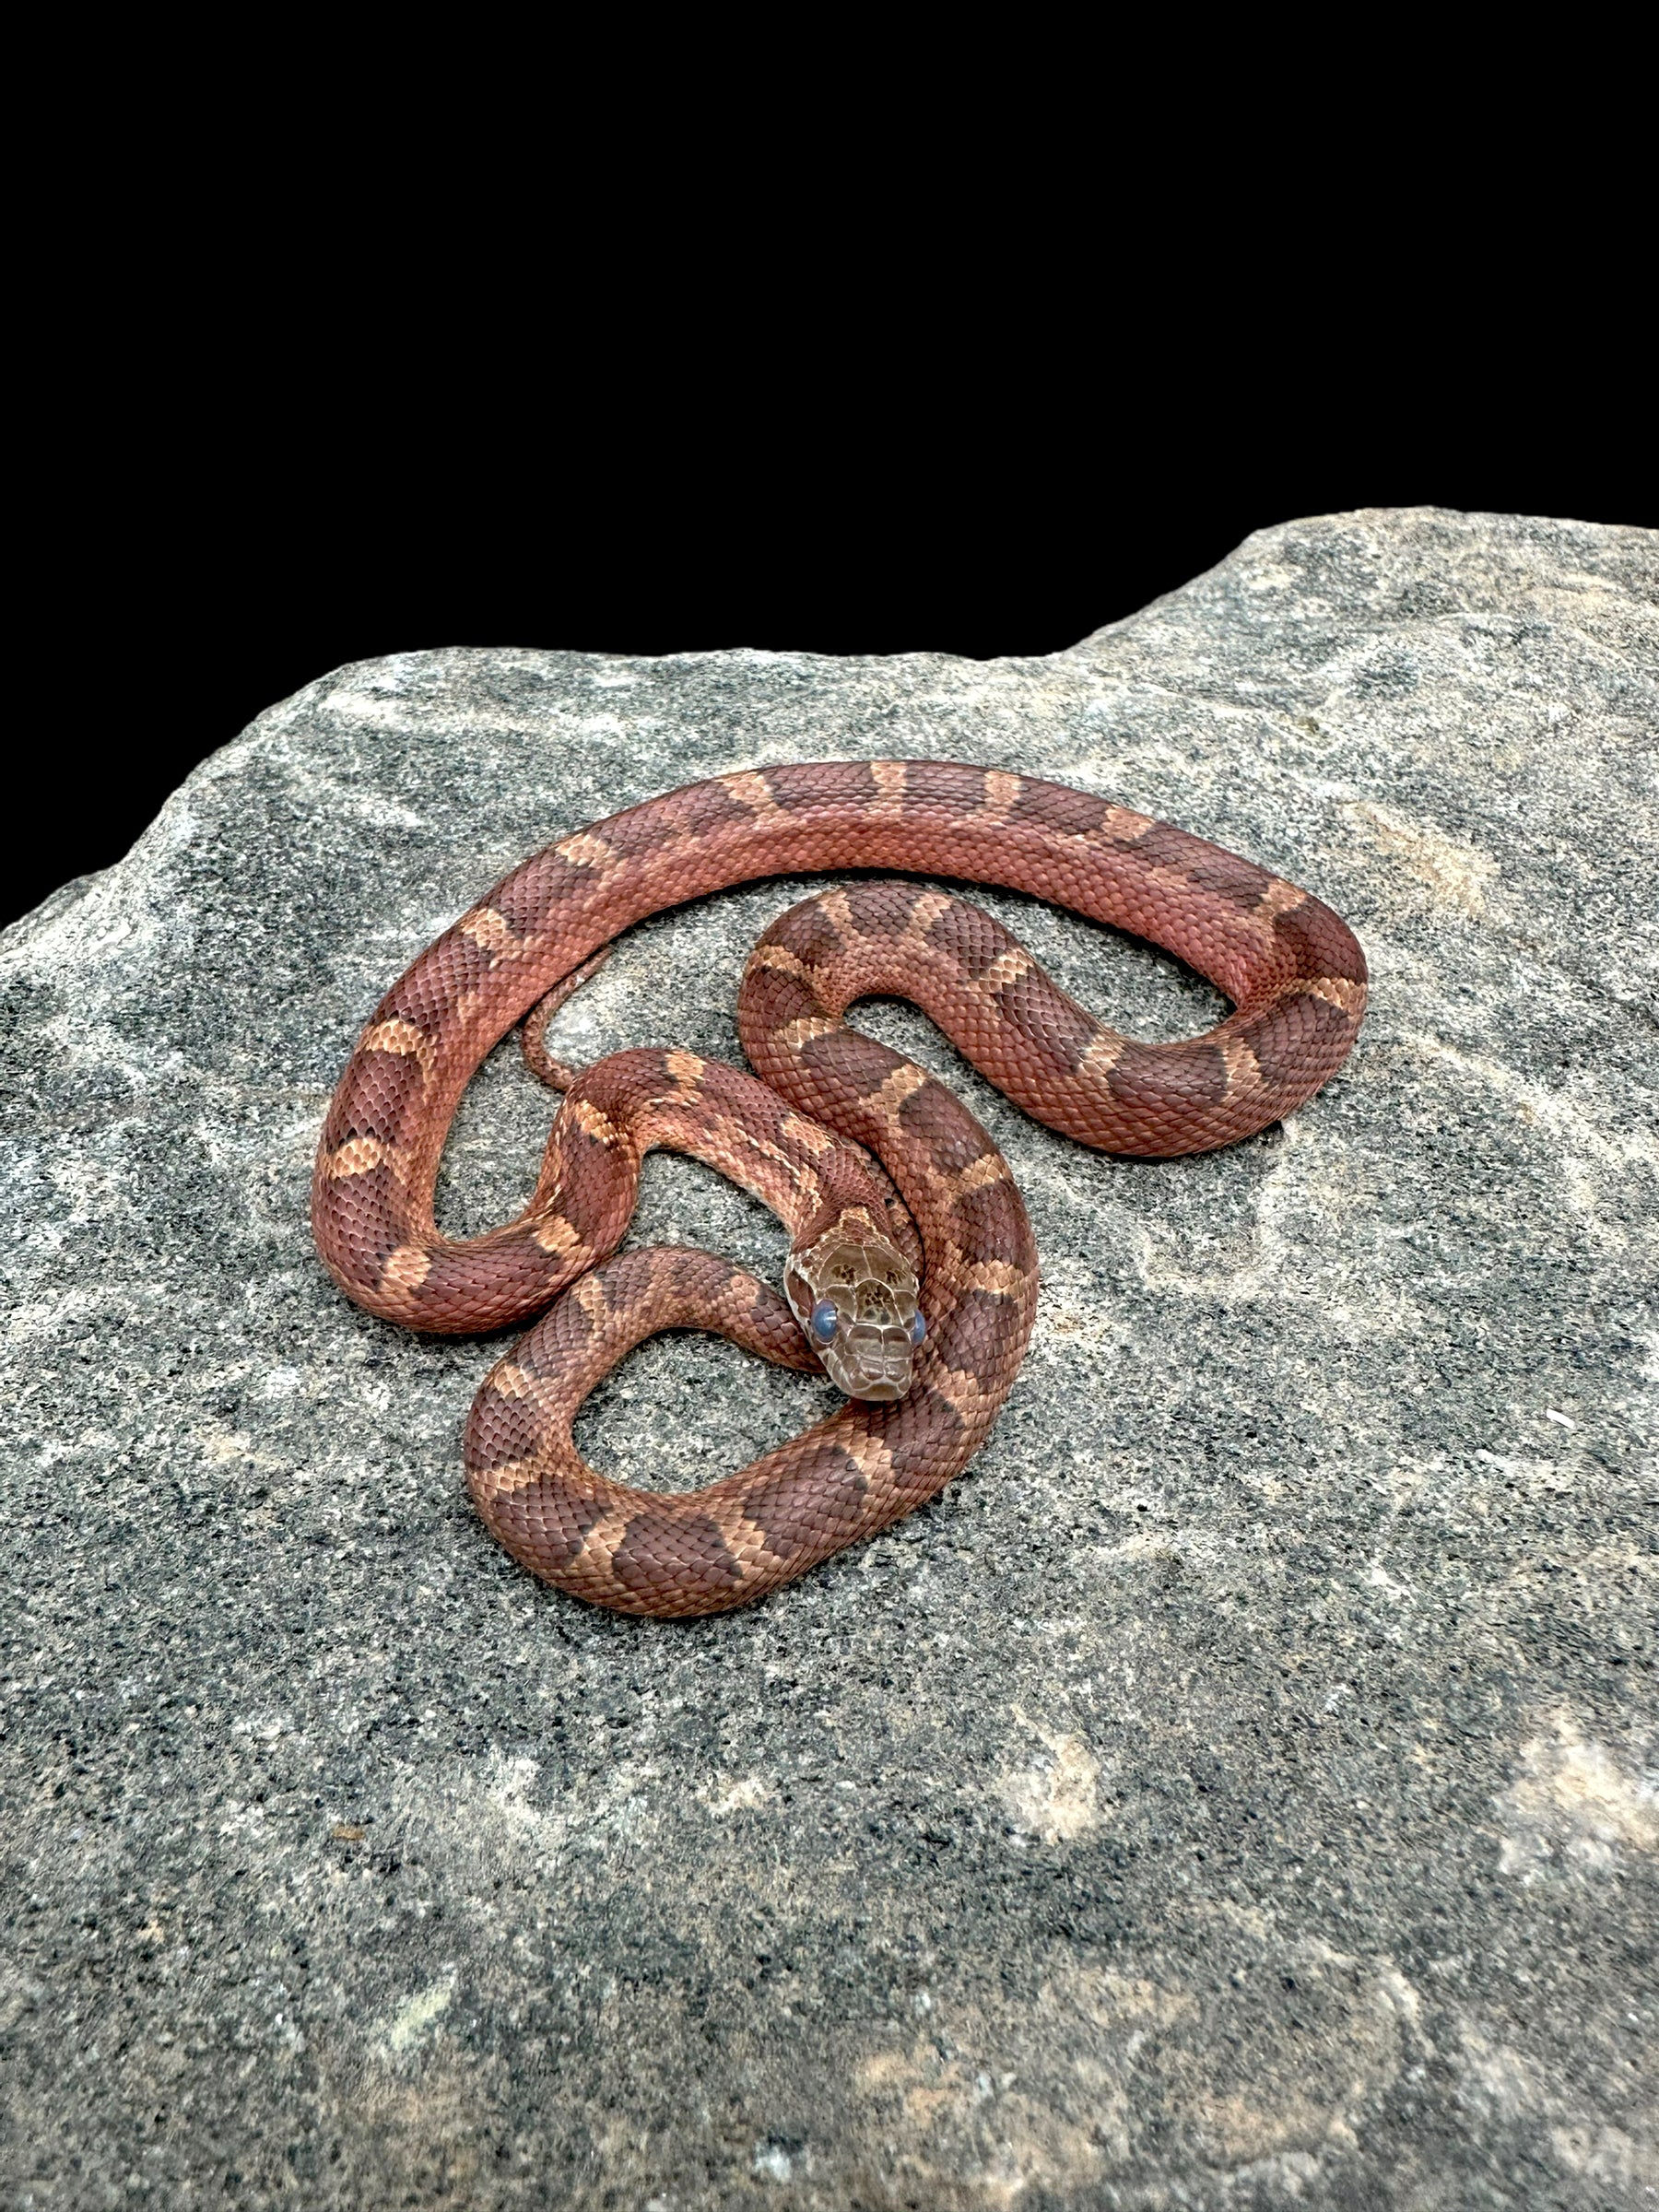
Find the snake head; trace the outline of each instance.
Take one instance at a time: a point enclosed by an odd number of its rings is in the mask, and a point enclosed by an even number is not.
[[[808,1342],[834,1382],[850,1397],[877,1403],[896,1402],[911,1388],[915,1351],[925,1334],[916,1275],[893,1245],[864,1219],[845,1217],[807,1249],[792,1253],[785,1272],[785,1293]]]

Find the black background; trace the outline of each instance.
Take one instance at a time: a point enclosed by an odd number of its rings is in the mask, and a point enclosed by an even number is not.
[[[1311,379],[1294,352],[1243,375],[1237,363],[1114,363],[1099,350],[1063,391],[1035,364],[918,363],[797,373],[791,358],[747,361],[740,377],[666,360],[608,389],[604,374],[546,380],[522,370],[498,392],[474,360],[452,386],[429,365],[414,382],[313,348],[293,391],[269,367],[244,380],[236,344],[194,348],[189,365],[62,409],[59,469],[48,471],[38,585],[59,618],[23,754],[46,779],[9,853],[0,920],[24,912],[61,882],[118,859],[188,769],[275,701],[338,664],[394,651],[465,642],[650,653],[747,645],[843,653],[942,650],[976,657],[1052,652],[1134,610],[1224,558],[1250,531],[1297,516],[1369,506],[1428,503],[1613,522],[1652,522],[1651,415],[1628,349],[1618,376],[1544,352],[1488,318],[1453,363],[1347,344]]]
[[[789,39],[579,14],[549,39],[272,25],[208,43],[141,22],[86,57],[79,30],[20,96],[51,123],[19,202],[12,408],[15,694],[35,692],[14,724],[1,920],[122,853],[189,769],[276,700],[340,663],[393,651],[473,642],[651,653],[741,644],[841,653],[1037,653],[1064,647],[1222,559],[1250,531],[1303,514],[1420,503],[1636,524],[1654,522],[1650,123],[1630,41],[1588,22],[1536,41],[1371,31],[1352,41],[1153,18],[919,36],[816,24]]]

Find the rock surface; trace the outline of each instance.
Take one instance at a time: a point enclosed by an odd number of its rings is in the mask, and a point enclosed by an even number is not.
[[[1659,538],[1638,531],[1420,510],[1326,517],[1261,534],[1211,575],[1058,656],[989,664],[735,652],[648,662],[519,650],[418,653],[337,671],[272,711],[189,779],[124,863],[64,890],[0,939],[6,1044],[4,2137],[7,2205],[693,2207],[1618,2207],[1657,2203],[1653,1396],[1658,1369],[1653,892]],[[461,1487],[460,1423],[492,1347],[412,1340],[343,1304],[312,1259],[304,1213],[314,1136],[350,1039],[386,982],[513,860],[589,819],[692,777],[794,757],[947,756],[1047,774],[1177,821],[1309,886],[1355,924],[1373,964],[1374,1006],[1349,1068],[1291,1124],[1224,1154],[1151,1166],[1092,1156],[1022,1119],[906,1008],[868,1007],[868,1024],[955,1081],[1004,1146],[1030,1201],[1047,1284],[1033,1354],[989,1449],[934,1508],[748,1613],[651,1625],[591,1612],[531,1583],[483,1535]],[[701,1482],[817,1416],[820,1387],[687,1335],[643,1347],[589,1408],[588,1455],[639,1482]],[[732,1004],[745,947],[802,886],[773,881],[642,926],[555,1028],[566,1058],[656,1041],[735,1057]],[[1141,1036],[1207,1027],[1215,997],[1167,959],[1017,898],[987,898],[1075,993]],[[446,1220],[483,1227],[527,1190],[551,1106],[503,1050],[473,1087],[446,1167]],[[778,1265],[771,1219],[697,1168],[654,1160],[636,1230]]]

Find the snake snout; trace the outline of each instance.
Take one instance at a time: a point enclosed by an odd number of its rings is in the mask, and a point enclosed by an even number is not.
[[[905,1394],[912,1382],[912,1345],[909,1331],[895,1325],[855,1324],[841,1336],[840,1372],[831,1370],[836,1382],[849,1395],[866,1402],[895,1402]]]
[[[904,1396],[913,1379],[914,1336],[912,1328],[890,1319],[863,1320],[843,1310],[830,1341],[809,1328],[808,1335],[832,1382],[850,1397],[867,1402],[891,1403]]]

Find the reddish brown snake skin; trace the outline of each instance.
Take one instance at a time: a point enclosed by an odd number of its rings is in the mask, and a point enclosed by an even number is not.
[[[877,991],[913,999],[994,1084],[1038,1119],[1097,1148],[1155,1159],[1205,1150],[1254,1133],[1302,1104],[1346,1060],[1365,1008],[1367,967],[1354,935],[1330,908],[1260,867],[1185,832],[1076,790],[996,770],[924,760],[784,766],[702,781],[625,810],[525,860],[420,956],[378,1006],[339,1081],[319,1145],[312,1221],[323,1263],[347,1295],[376,1315],[426,1332],[496,1330],[551,1308],[484,1382],[466,1425],[467,1479],[483,1519],[523,1565],[565,1591],[628,1613],[673,1618],[746,1604],[931,1499],[978,1450],[1014,1383],[1033,1323],[1038,1263],[1023,1205],[1006,1164],[981,1126],[940,1083],[840,1019],[853,1000]],[[776,874],[877,868],[982,881],[1040,896],[1160,945],[1215,983],[1236,1009],[1204,1038],[1159,1046],[1125,1041],[1076,1005],[984,912],[913,882],[860,880],[799,905],[769,927],[747,967],[737,1007],[741,1042],[760,1080],[672,1049],[618,1053],[574,1079],[546,1060],[529,1022],[525,1055],[568,1094],[556,1118],[535,1195],[520,1218],[477,1239],[446,1239],[433,1223],[433,1192],[446,1133],[468,1079],[512,1024],[566,994],[591,957],[641,917],[744,881]],[[598,1476],[575,1452],[571,1423],[584,1395],[628,1348],[665,1327],[711,1328],[784,1366],[818,1368],[801,1324],[829,1335],[823,1363],[865,1394],[766,1457],[693,1493],[641,1493]],[[766,1200],[792,1230],[786,1300],[721,1259],[660,1247],[612,1258],[631,1214],[641,1158],[654,1144],[696,1153]],[[912,1354],[917,1273],[926,1336]]]

